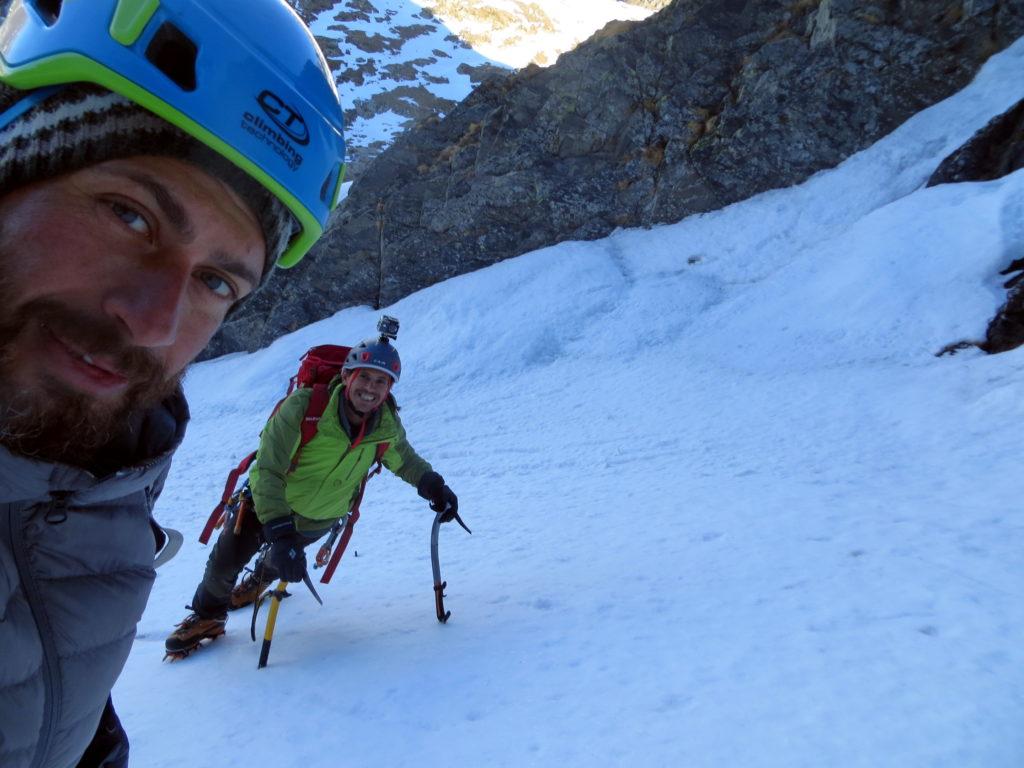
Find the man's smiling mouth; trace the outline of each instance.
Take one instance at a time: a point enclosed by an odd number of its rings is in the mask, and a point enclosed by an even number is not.
[[[85,351],[73,342],[59,335],[50,326],[44,326],[44,330],[56,348],[62,351],[70,364],[61,367],[73,384],[86,384],[85,389],[96,390],[96,394],[104,394],[123,389],[130,383],[128,377],[110,357]]]

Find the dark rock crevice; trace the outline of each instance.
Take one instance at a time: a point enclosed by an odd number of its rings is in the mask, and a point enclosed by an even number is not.
[[[968,142],[943,161],[929,179],[928,186],[965,181],[982,181],[1000,178],[1024,166],[1024,99],[1009,110],[991,121]]]
[[[1002,285],[1007,291],[1007,301],[1000,309],[987,327],[985,340],[978,345],[983,351],[993,354],[1009,351],[1017,348],[1024,344],[1024,257],[1014,260],[1006,269],[1000,272],[1001,275],[1015,274]]]

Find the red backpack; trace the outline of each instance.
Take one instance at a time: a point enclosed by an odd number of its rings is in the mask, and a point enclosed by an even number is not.
[[[272,411],[271,417],[276,413],[286,398],[296,389],[311,388],[312,392],[301,426],[300,443],[292,457],[290,472],[296,468],[302,448],[317,435],[318,423],[325,410],[331,394],[329,384],[341,371],[351,347],[327,344],[313,347],[301,357],[299,369],[291,379],[285,397],[280,400]],[[317,564],[329,566],[320,581],[325,584],[329,581],[343,553],[359,515],[359,507],[367,480],[381,471],[383,454],[388,450],[389,443],[384,442],[377,445],[374,466],[363,480],[353,502],[340,544],[331,557],[329,548],[325,554],[322,547],[317,557]],[[238,466],[229,473],[220,502],[213,510],[199,538],[200,543],[207,544],[214,530],[223,524],[228,514],[227,507],[232,503],[239,477],[248,470],[258,452],[254,451],[242,459]],[[239,530],[244,506],[239,509],[235,525],[236,532]],[[361,434],[353,443],[353,448],[362,438]],[[328,541],[333,544],[336,533]],[[244,504],[240,498],[237,503]]]

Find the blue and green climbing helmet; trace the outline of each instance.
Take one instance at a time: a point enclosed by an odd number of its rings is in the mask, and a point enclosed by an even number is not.
[[[0,87],[25,94],[0,115],[0,131],[63,89],[98,86],[97,91],[110,92],[160,118],[229,166],[285,207],[293,220],[278,250],[277,265],[286,268],[296,264],[323,233],[330,211],[336,206],[344,171],[343,113],[332,75],[312,34],[284,0],[13,0],[0,29]]]

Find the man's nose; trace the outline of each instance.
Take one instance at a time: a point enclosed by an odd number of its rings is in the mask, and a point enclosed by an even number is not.
[[[106,313],[121,322],[128,332],[131,343],[141,347],[169,347],[177,338],[186,305],[187,292],[191,278],[191,267],[171,259],[159,259],[153,258],[137,269],[129,270],[120,275],[116,285],[106,295],[103,308]]]

